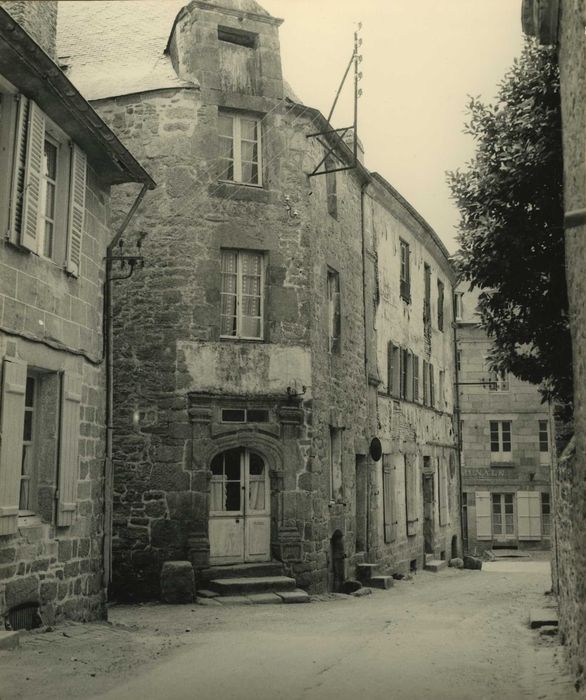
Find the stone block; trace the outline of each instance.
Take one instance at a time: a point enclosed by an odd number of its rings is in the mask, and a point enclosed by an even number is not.
[[[468,569],[477,570],[482,570],[482,559],[468,555],[466,555],[463,560],[464,568]]]
[[[17,631],[5,631],[1,630],[0,633],[0,650],[14,649],[19,646],[19,641],[20,633]]]
[[[9,609],[15,606],[23,603],[39,601],[39,579],[33,575],[25,578],[17,578],[7,583],[5,591],[6,607]]]
[[[349,580],[344,581],[341,587],[341,593],[351,594],[357,591],[362,588],[362,584],[359,581],[351,579],[347,579]]]
[[[193,568],[189,561],[168,561],[163,564],[160,580],[162,600],[167,603],[190,603],[194,601],[195,585],[195,578]]]
[[[457,568],[459,569],[464,568],[464,563],[463,559],[456,557],[457,558],[450,559],[449,562],[449,566],[453,568]]]
[[[296,589],[293,591],[288,591],[278,592],[277,595],[282,599],[283,603],[287,604],[302,603],[309,603],[310,599],[309,595],[304,591],[300,589]]]

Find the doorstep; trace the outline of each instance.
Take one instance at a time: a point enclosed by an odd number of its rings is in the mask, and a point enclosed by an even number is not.
[[[203,596],[198,595],[196,599],[196,604],[207,606],[261,605],[272,604],[282,604],[309,603],[310,599],[309,595],[301,589],[295,589],[286,591],[249,593],[245,595],[218,595],[210,597],[208,591],[202,591]]]

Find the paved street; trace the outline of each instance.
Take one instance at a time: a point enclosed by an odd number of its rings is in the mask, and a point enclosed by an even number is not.
[[[0,653],[0,697],[5,700],[93,697],[111,700],[145,699],[304,700],[359,698],[405,700],[424,698],[503,700],[526,698],[545,700],[572,698],[575,692],[557,665],[562,652],[557,642],[528,629],[528,609],[551,604],[544,592],[549,588],[549,563],[544,560],[506,560],[485,564],[482,572],[445,570],[437,574],[418,573],[412,581],[398,581],[393,589],[361,598],[341,597],[304,605],[220,607],[180,606],[114,606],[111,616],[114,625],[72,625],[47,634],[27,635],[19,651]]]

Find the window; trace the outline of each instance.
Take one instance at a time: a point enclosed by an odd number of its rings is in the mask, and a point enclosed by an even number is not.
[[[400,398],[401,371],[400,352],[400,348],[391,342],[389,342],[388,347],[388,392],[392,397]]]
[[[419,388],[419,358],[417,355],[413,355],[413,401],[418,402],[420,401]]]
[[[539,436],[539,455],[541,464],[548,464],[550,460],[549,449],[549,424],[547,420],[538,420]]]
[[[222,409],[222,422],[233,422],[237,423],[256,422],[269,422],[269,412],[267,409],[245,408],[236,409],[235,407],[231,409]]]
[[[401,381],[400,394],[401,398],[408,400],[412,400],[413,396],[412,392],[413,378],[412,355],[408,349],[402,349],[400,353],[401,361]]]
[[[264,285],[264,257],[262,253],[250,251],[224,249],[221,253],[221,269],[222,279],[221,302],[221,337],[226,338],[253,339],[262,339],[263,335]]]
[[[0,111],[2,118],[0,129],[0,150],[4,155],[7,163],[13,164],[11,177],[5,178],[0,186],[0,221],[9,241],[22,249],[64,265],[67,272],[74,276],[79,276],[81,261],[81,248],[85,214],[86,158],[83,152],[69,140],[66,134],[42,112],[36,103],[22,95],[1,92]],[[10,173],[10,166],[4,165],[3,170]]]
[[[509,391],[509,378],[507,373],[503,372],[489,372],[489,391],[496,392],[500,393]]]
[[[423,383],[423,403],[425,406],[429,406],[429,363],[426,361],[424,359],[422,363],[423,367],[422,381]]]
[[[262,186],[261,164],[260,120],[254,117],[221,112],[218,117],[221,169],[219,179],[249,185]]]
[[[423,313],[424,325],[431,325],[431,268],[426,262],[424,265],[424,302]]]
[[[551,507],[550,494],[542,491],[541,496],[541,533],[543,537],[549,537],[551,534]]]
[[[454,317],[456,321],[463,321],[463,298],[464,294],[461,292],[454,292]]]
[[[444,409],[446,404],[445,395],[445,371],[440,369],[439,374],[439,396],[438,407],[441,411]]]
[[[328,156],[325,161],[326,175],[325,174],[327,204],[327,208],[329,215],[336,219],[337,219],[337,187],[336,172],[330,172],[336,168],[336,161],[330,156]]]
[[[514,494],[510,493],[507,494],[491,493],[492,513],[492,533],[497,538],[513,538],[515,534],[514,507]]]
[[[490,421],[490,437],[491,461],[498,462],[511,461],[512,457],[511,436],[511,421]]]
[[[437,283],[438,295],[437,318],[438,330],[443,332],[444,328],[444,283],[438,279]]]
[[[402,240],[400,240],[400,295],[403,300],[410,303],[411,299],[410,290],[410,249],[409,244]]]
[[[218,26],[218,38],[220,41],[250,48],[256,48],[258,35],[257,34],[234,28],[222,26]]]
[[[45,521],[53,523],[55,496],[58,495],[56,526],[67,526],[73,524],[76,508],[79,455],[81,377],[67,372],[62,374],[29,368],[20,360],[10,357],[4,359],[2,366],[2,382],[0,430],[3,438],[0,447],[0,535],[15,533],[18,527],[18,516],[35,514]]]
[[[327,275],[328,322],[329,344],[329,352],[339,354],[341,349],[341,309],[340,286],[340,281],[338,272],[328,268]]]
[[[462,350],[458,349],[456,352],[456,368],[459,373],[461,371],[462,357]]]
[[[342,487],[342,429],[330,426],[330,447],[329,451],[330,467],[330,501],[341,501],[343,496]]]
[[[430,363],[428,366],[429,388],[429,394],[428,392],[429,400],[429,406],[434,408],[436,404],[435,387],[434,366]]]

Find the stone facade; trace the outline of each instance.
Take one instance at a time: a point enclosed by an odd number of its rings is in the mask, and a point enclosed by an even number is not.
[[[38,46],[54,60],[56,56],[56,46],[57,26],[58,4],[57,0],[7,0],[0,3],[32,38]]]
[[[586,506],[586,287],[586,162],[586,50],[584,30],[586,11],[584,0],[524,0],[524,32],[535,37],[542,43],[557,43],[560,72],[560,85],[563,129],[565,233],[568,293],[572,339],[574,386],[574,442],[561,460],[554,491],[556,549],[554,557],[554,585],[558,593],[561,634],[571,666],[576,678],[576,688],[584,690],[586,683],[586,592],[584,586],[586,571],[586,537],[584,525]]]
[[[106,250],[113,236],[110,221],[110,185],[117,180],[137,181],[119,165],[104,166],[100,158],[113,159],[111,149],[83,124],[80,114],[55,91],[45,88],[47,74],[59,75],[97,129],[106,127],[57,68],[5,10],[0,8],[0,168],[2,175],[0,191],[0,363],[0,617],[10,622],[12,612],[21,606],[39,607],[41,620],[48,625],[64,617],[86,620],[104,617],[107,585],[104,575],[104,478],[106,418],[106,372],[103,315]],[[43,13],[57,3],[7,3],[9,11],[31,4],[31,14],[26,25],[29,35],[36,36],[32,22],[38,9],[41,33],[56,30]],[[69,133],[69,120],[78,122],[77,132]],[[38,162],[38,154],[44,154],[43,171]],[[23,178],[11,166],[16,161]],[[13,56],[27,56],[24,64]],[[135,164],[146,181],[149,176]]]
[[[394,291],[384,300],[377,291],[377,257],[390,255],[376,235],[379,225],[409,238],[445,280],[447,300],[452,280],[445,251],[404,201],[361,165],[333,175],[307,177],[325,155],[324,146],[307,135],[330,127],[317,111],[287,98],[281,72],[277,21],[251,0],[206,3],[195,1],[180,11],[174,24],[169,24],[168,60],[183,83],[94,100],[95,108],[140,159],[150,164],[160,188],[137,218],[137,229],[150,232],[142,245],[148,267],[116,296],[114,594],[126,598],[156,598],[164,562],[190,559],[197,573],[209,565],[243,560],[229,554],[230,537],[226,535],[224,560],[213,538],[230,485],[218,489],[217,463],[238,452],[247,470],[255,455],[261,457],[269,483],[262,517],[269,517],[268,548],[258,556],[281,561],[300,586],[315,592],[338,588],[361,561],[383,561],[392,572],[423,564],[423,525],[408,534],[400,525],[394,540],[383,541],[382,462],[372,460],[368,447],[375,436],[385,445],[385,462],[403,450],[396,411],[386,395],[378,398],[381,377],[387,370],[386,350],[378,352],[376,314],[409,328],[410,307],[400,310]],[[221,323],[226,259],[245,254],[262,260],[260,331],[254,339],[228,335]],[[227,120],[247,117],[259,119],[262,179],[246,186],[230,173],[222,178],[219,133]],[[413,406],[405,425],[416,485],[421,480],[422,454],[443,459],[454,449],[450,397],[443,412]],[[452,497],[451,524],[439,524],[431,547],[438,555],[449,550],[459,526],[456,497]],[[451,322],[447,317],[444,339],[432,338],[432,353],[451,378]],[[343,143],[327,138],[343,165],[353,156]],[[420,280],[414,286],[418,333],[422,335]],[[90,58],[85,54],[70,57],[72,74]],[[74,24],[88,6],[65,8]],[[397,479],[396,509],[404,499],[403,476]],[[235,516],[224,518],[236,527],[246,515],[226,506]],[[109,24],[112,32],[131,18],[121,16]],[[423,520],[423,504],[416,501],[414,521]],[[457,493],[457,476],[450,472],[450,494]],[[94,56],[94,75],[105,69]],[[434,435],[413,436],[413,431],[427,431]],[[432,480],[437,464],[428,467]],[[396,250],[389,265],[397,266]]]
[[[470,291],[466,282],[457,287],[459,317],[457,324],[457,339],[461,457],[466,546],[468,552],[477,553],[491,547],[530,548],[550,548],[552,536],[552,505],[550,484],[555,460],[550,408],[542,399],[536,387],[513,376],[496,377],[487,369],[491,341],[478,325],[479,318],[476,309],[479,290]],[[506,450],[507,432],[508,427],[510,447]],[[503,523],[508,514],[508,524]]]

